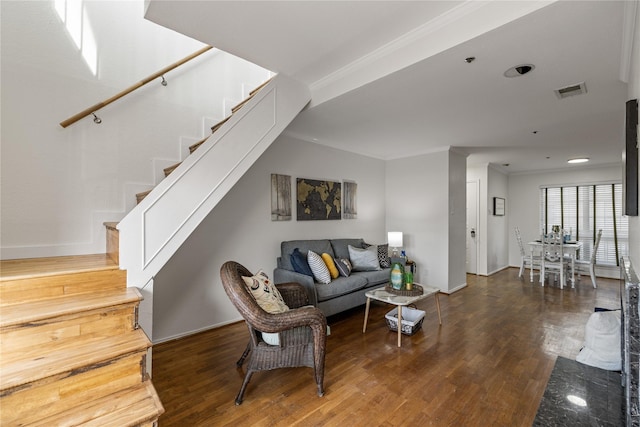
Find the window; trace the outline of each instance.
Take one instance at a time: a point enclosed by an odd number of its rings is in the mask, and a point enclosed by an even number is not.
[[[583,248],[580,254],[580,259],[589,260],[597,232],[602,228],[602,235],[596,258],[596,264],[618,266],[620,257],[628,255],[628,218],[622,215],[622,185],[618,183],[608,184],[586,185],[541,188],[540,195],[540,224],[542,233],[548,233],[553,225],[560,225],[561,229],[568,230],[573,238],[583,242]]]

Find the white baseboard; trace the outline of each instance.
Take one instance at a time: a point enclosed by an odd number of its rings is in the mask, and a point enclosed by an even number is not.
[[[182,338],[202,332],[214,329],[244,320],[241,316],[238,318],[234,319],[223,322],[213,325],[206,326],[201,328],[169,336],[168,337],[154,338],[152,342],[154,345],[178,339]]]
[[[510,266],[508,265],[502,267],[492,271],[487,274],[487,276],[490,276],[506,269],[510,268]]]
[[[448,290],[441,290],[441,292],[449,295],[462,289],[466,287],[467,287],[467,283],[464,283],[452,289]]]

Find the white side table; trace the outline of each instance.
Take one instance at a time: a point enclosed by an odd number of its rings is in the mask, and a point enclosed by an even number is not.
[[[440,326],[442,324],[439,301],[438,297],[440,290],[437,288],[414,283],[421,286],[423,289],[423,294],[414,296],[404,296],[391,293],[386,291],[384,286],[364,293],[367,298],[363,328],[363,333],[365,333],[369,314],[370,302],[372,299],[397,306],[398,310],[398,347],[401,347],[402,313],[402,307],[409,305],[433,295],[435,298]]]

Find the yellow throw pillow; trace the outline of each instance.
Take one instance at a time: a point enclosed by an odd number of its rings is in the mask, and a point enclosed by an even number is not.
[[[323,253],[321,256],[327,267],[330,273],[332,279],[335,279],[339,277],[339,272],[336,266],[332,257],[332,256],[327,253]]]

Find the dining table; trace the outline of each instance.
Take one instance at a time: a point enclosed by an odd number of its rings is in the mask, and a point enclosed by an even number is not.
[[[572,288],[575,287],[575,262],[583,245],[581,241],[573,240],[571,241],[563,242],[563,247],[564,255],[569,256],[571,260],[571,279]],[[542,251],[543,243],[541,240],[537,240],[528,242],[531,252],[532,260],[534,254],[538,253],[542,255]],[[544,278],[540,277],[540,281],[543,282]]]

